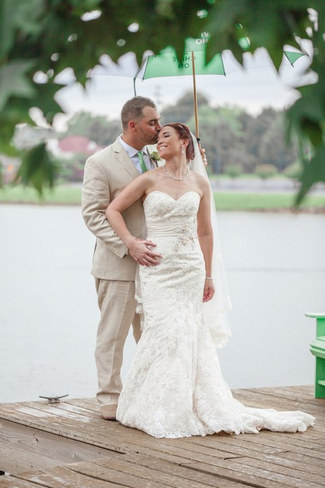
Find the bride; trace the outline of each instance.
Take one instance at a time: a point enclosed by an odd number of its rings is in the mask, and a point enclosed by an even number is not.
[[[289,412],[279,412],[272,409],[258,409],[246,407],[233,398],[230,389],[223,379],[215,347],[224,342],[227,332],[220,320],[220,310],[215,306],[214,324],[204,311],[207,304],[212,302],[215,293],[213,255],[213,233],[211,223],[211,195],[209,183],[206,178],[190,169],[189,162],[197,157],[191,133],[185,124],[172,123],[161,127],[157,147],[160,155],[165,161],[165,165],[142,174],[126,187],[107,209],[106,215],[111,225],[138,263],[137,298],[139,310],[142,314],[142,334],[136,350],[134,361],[120,395],[116,418],[124,425],[142,430],[157,438],[167,437],[172,438],[212,434],[222,431],[230,433],[257,433],[262,429],[291,432],[303,431],[315,422],[311,415],[299,411]],[[136,239],[128,230],[123,219],[123,214],[138,198],[143,201],[148,237],[144,240]],[[150,259],[143,260],[137,257],[142,246],[153,247],[161,256],[159,264],[154,266]]]

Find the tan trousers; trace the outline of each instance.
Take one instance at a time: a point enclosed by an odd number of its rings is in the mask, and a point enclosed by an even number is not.
[[[122,385],[120,373],[123,357],[123,350],[125,341],[132,323],[134,337],[137,343],[141,335],[140,326],[140,319],[139,315],[135,313],[136,302],[134,297],[135,293],[135,287],[134,282],[122,281],[114,281],[95,278],[96,287],[99,307],[101,312],[101,316],[98,328],[95,355],[98,379],[98,388],[97,399],[101,405],[110,404],[117,404]]]

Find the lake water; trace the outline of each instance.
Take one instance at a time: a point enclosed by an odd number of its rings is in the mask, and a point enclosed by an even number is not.
[[[93,355],[98,318],[98,312],[93,279],[89,274],[94,242],[94,238],[85,227],[78,207],[2,205],[0,209],[0,277],[0,325],[1,329],[0,352],[0,401],[36,400],[40,395],[69,393],[70,397],[94,396],[96,391],[96,373]],[[309,350],[309,345],[315,334],[315,321],[305,317],[304,312],[325,310],[325,216],[301,214],[243,213],[219,213],[219,225],[233,308],[229,315],[233,336],[226,347],[219,354],[225,378],[232,388],[267,386],[312,384],[314,375],[314,359]],[[135,347],[130,336],[126,343],[123,375],[127,372]]]

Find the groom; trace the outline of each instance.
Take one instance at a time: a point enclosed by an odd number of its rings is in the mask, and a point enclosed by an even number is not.
[[[148,266],[159,264],[160,255],[147,248],[143,239],[145,235],[145,226],[143,208],[140,199],[125,212],[125,221],[132,234],[139,238],[137,249],[129,256],[128,250],[112,229],[105,217],[105,211],[110,202],[120,193],[122,189],[141,173],[155,167],[145,151],[145,145],[156,144],[160,128],[160,119],[155,103],[148,98],[137,96],[126,102],[121,111],[121,117],[123,132],[111,145],[88,158],[85,165],[82,195],[82,212],[86,225],[96,238],[96,242],[91,272],[95,279],[100,315],[95,352],[98,380],[98,389],[97,398],[100,405],[102,419],[115,420],[117,404],[122,385],[120,375],[123,356],[123,348],[131,323],[133,327],[133,334],[136,341],[140,339],[140,320],[135,311],[136,306],[134,281],[137,263]]]

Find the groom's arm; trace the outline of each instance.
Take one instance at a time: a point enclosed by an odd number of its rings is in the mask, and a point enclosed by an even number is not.
[[[87,159],[85,166],[82,190],[82,214],[85,222],[88,228],[95,236],[106,244],[113,253],[122,258],[127,254],[128,250],[123,241],[119,238],[110,225],[106,218],[105,213],[107,207],[111,201],[111,193],[107,174],[104,171],[100,160],[95,155]]]

